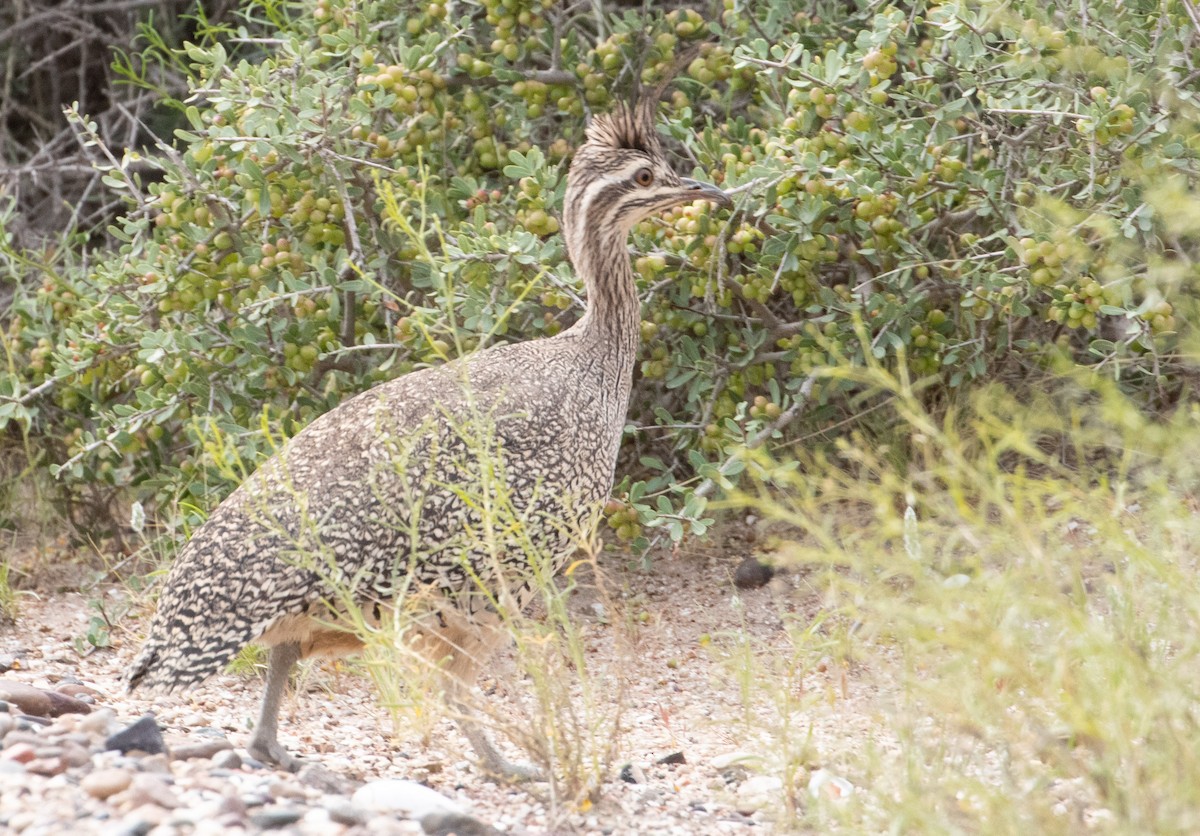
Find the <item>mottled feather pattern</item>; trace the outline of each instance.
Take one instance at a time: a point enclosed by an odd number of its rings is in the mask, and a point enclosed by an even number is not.
[[[529,587],[520,545],[502,550],[503,565],[474,538],[484,522],[470,491],[480,489],[479,433],[490,440],[482,447],[499,462],[513,509],[524,520],[525,538],[562,565],[609,494],[626,415],[640,329],[640,307],[625,241],[633,224],[660,208],[691,199],[664,159],[653,123],[653,100],[594,118],[570,168],[562,224],[571,261],[587,284],[588,308],[576,325],[554,337],[492,348],[373,387],[313,421],[222,503],[182,549],[166,579],[146,643],[126,674],[129,686],[188,687],[221,669],[243,646],[256,640],[294,642],[273,631],[303,617],[327,618],[344,604],[347,590],[354,606],[376,610],[403,586],[432,591],[471,618],[485,612],[480,586],[522,606]],[[653,188],[634,188],[634,174],[644,167],[654,171]]]

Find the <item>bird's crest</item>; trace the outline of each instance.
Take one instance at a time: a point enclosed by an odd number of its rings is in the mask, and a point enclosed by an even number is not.
[[[657,97],[643,97],[634,104],[620,103],[608,113],[595,116],[587,127],[588,144],[616,150],[623,149],[640,151],[651,154],[660,153],[661,143],[655,128],[655,109]]]

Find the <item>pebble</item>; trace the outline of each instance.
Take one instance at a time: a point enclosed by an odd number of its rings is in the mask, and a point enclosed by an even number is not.
[[[149,754],[166,753],[166,748],[161,731],[153,715],[147,714],[140,718],[132,724],[109,737],[105,743],[106,749],[115,750],[125,753],[132,751],[140,751]]]
[[[0,752],[0,760],[9,760],[24,764],[28,763],[36,758],[36,750],[33,744],[25,741],[19,741],[9,746]]]
[[[253,814],[249,818],[250,823],[263,829],[276,829],[285,827],[298,821],[304,816],[305,812],[304,808],[293,806],[278,806],[265,809]]]
[[[465,813],[461,805],[432,789],[418,783],[401,779],[380,779],[368,783],[356,790],[352,797],[352,803],[369,811],[386,813],[393,812],[418,820],[435,813]]]
[[[204,759],[210,759],[220,752],[232,749],[232,744],[226,739],[221,737],[201,741],[184,743],[172,746],[170,750],[173,758],[177,760]]]
[[[845,779],[823,768],[814,771],[810,777],[808,789],[811,796],[818,799],[824,797],[840,801],[845,799],[854,793],[854,787],[852,783]]]
[[[781,791],[783,786],[782,780],[778,776],[756,775],[746,779],[740,784],[737,791],[740,811],[749,811],[770,804],[773,797]]]
[[[128,788],[132,780],[132,774],[129,770],[120,768],[109,768],[96,770],[83,778],[80,785],[90,796],[103,800]]]
[[[165,779],[158,775],[146,773],[140,773],[133,776],[129,787],[126,791],[128,802],[134,806],[153,805],[166,809],[175,809],[181,806],[181,801]]]
[[[214,767],[221,769],[232,770],[236,770],[242,768],[242,758],[237,752],[231,749],[226,749],[216,753],[212,758],[212,763]]]
[[[423,830],[429,836],[502,836],[502,832],[491,826],[471,816],[461,813],[432,813],[421,818],[420,823]]]
[[[43,716],[49,712],[50,702],[44,691],[25,684],[9,680],[0,679],[0,699],[16,707],[19,711],[36,716]]]

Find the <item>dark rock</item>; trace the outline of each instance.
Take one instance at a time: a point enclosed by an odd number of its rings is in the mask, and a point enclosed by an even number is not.
[[[249,816],[250,823],[262,829],[277,829],[293,824],[301,819],[305,812],[304,808],[292,806],[279,806],[264,809]]]
[[[161,730],[152,714],[147,714],[124,729],[108,737],[105,743],[105,750],[116,750],[126,754],[132,751],[140,751],[150,754],[166,754],[166,749]]]
[[[775,574],[775,568],[763,563],[753,557],[749,557],[742,561],[735,570],[734,577],[734,585],[740,589],[757,589],[767,584]]]
[[[420,821],[423,830],[430,836],[503,836],[502,832],[491,826],[467,814],[450,812],[438,812],[426,815]]]
[[[681,752],[675,752],[659,758],[656,762],[657,764],[666,765],[686,764],[686,760],[684,754]]]

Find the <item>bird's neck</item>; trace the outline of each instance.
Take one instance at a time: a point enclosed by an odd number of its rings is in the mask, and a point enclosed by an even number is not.
[[[592,232],[591,246],[572,254],[576,271],[584,281],[587,295],[587,305],[584,315],[570,330],[577,335],[587,354],[602,360],[605,376],[612,375],[628,392],[636,359],[640,329],[640,303],[630,262],[624,233],[603,239]]]

